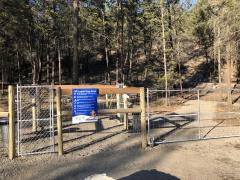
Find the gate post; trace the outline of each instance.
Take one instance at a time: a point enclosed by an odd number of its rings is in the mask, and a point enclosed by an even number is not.
[[[32,131],[35,132],[37,131],[37,125],[36,122],[37,124],[36,120],[37,122],[36,117],[36,98],[33,98],[32,101]]]
[[[106,103],[106,108],[109,108],[109,101],[108,94],[105,95],[106,102],[105,105]]]
[[[116,102],[117,109],[120,109],[120,94],[116,94],[116,98],[117,104]],[[119,119],[121,123],[121,114],[122,113],[117,113],[117,119]]]
[[[150,112],[149,97],[149,88],[147,88],[147,127],[148,125],[147,134],[147,141],[151,140],[150,139]]]
[[[61,113],[62,115],[61,110],[61,88],[59,87],[57,87],[56,92],[56,98],[57,114],[57,130],[58,134],[57,132],[58,148],[58,154],[59,156],[63,155],[63,144],[62,129],[62,120]]]
[[[201,111],[200,107],[201,109],[200,104],[200,91],[198,88],[197,92],[198,100],[198,129],[199,133],[198,131],[199,135],[199,140],[201,140],[201,129],[200,116],[200,111]]]
[[[15,138],[15,130],[14,113],[14,91],[13,86],[8,86],[8,111],[9,127],[9,140],[8,151],[8,155],[10,160],[14,160],[13,159],[15,156],[15,143],[16,145]]]
[[[141,136],[142,148],[146,148],[147,146],[147,139],[146,124],[146,117],[145,113],[146,115],[145,98],[145,93],[144,88],[140,88],[140,99],[141,115]]]
[[[128,130],[128,113],[125,113],[124,116],[124,130]],[[123,98],[124,102],[124,109],[127,109],[128,107],[128,100],[125,96],[125,98]]]

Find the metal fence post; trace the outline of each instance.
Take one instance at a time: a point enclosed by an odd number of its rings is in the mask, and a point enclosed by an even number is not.
[[[142,148],[146,148],[147,146],[147,140],[146,125],[146,117],[144,116],[146,116],[145,112],[146,114],[145,103],[145,93],[144,88],[140,88],[140,99],[141,115],[141,136]]]
[[[59,87],[57,87],[56,92],[56,98],[57,114],[57,129],[58,133],[57,137],[58,141],[58,154],[59,156],[63,155],[63,144],[62,129],[62,125],[61,110],[61,88]]]
[[[107,109],[109,106],[109,99],[108,94],[105,95],[106,102],[105,103]]]
[[[148,127],[147,136],[149,140],[150,137],[150,111],[149,98],[149,88],[147,88],[147,115]]]
[[[198,98],[198,125],[199,133],[199,137],[198,137],[200,141],[201,137],[201,129],[200,125],[201,127],[200,120],[200,91],[198,88],[197,92]]]
[[[9,122],[9,140],[8,151],[9,159],[12,160],[15,156],[15,143],[16,145],[15,138],[15,130],[14,113],[14,91],[13,86],[9,86],[8,89],[8,112],[9,116],[8,114]]]
[[[52,145],[53,145],[52,148],[52,152],[55,152],[55,142],[54,127],[54,88],[51,84],[50,93],[51,93],[50,98],[50,117],[51,121],[50,119],[51,127]]]
[[[127,130],[128,130],[128,113],[124,113],[124,129]],[[128,107],[128,99],[126,98],[122,99],[124,100],[124,109],[127,109]]]
[[[32,131],[35,132],[37,131],[37,125],[36,122],[37,124],[36,119],[36,98],[33,98],[32,101]]]
[[[18,135],[17,140],[17,152],[19,156],[20,154],[20,118],[21,116],[20,111],[21,113],[20,108],[20,87],[21,86],[17,85],[17,137]]]

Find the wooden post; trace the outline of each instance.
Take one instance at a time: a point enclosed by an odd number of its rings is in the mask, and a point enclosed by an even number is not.
[[[40,108],[41,103],[39,101],[40,96],[39,89],[39,88],[34,89],[36,90],[35,94],[36,92],[35,97],[35,102],[36,116],[36,120],[39,118],[40,111],[41,107]],[[37,125],[38,121],[36,121],[36,123]]]
[[[142,148],[146,148],[147,146],[147,136],[146,123],[145,112],[146,114],[145,103],[145,97],[144,88],[141,88],[140,91],[140,99],[141,115],[141,136]]]
[[[120,94],[116,94],[117,108],[118,109],[120,109]],[[121,117],[120,113],[117,113],[117,118],[121,119],[119,118]]]
[[[15,156],[15,143],[16,145],[15,138],[15,130],[14,113],[14,91],[13,86],[9,86],[8,89],[8,105],[9,117],[8,115],[9,123],[9,135],[8,139],[9,137],[8,151],[9,159],[12,160]]]
[[[56,92],[56,97],[57,95],[56,99],[57,113],[57,130],[58,134],[57,138],[58,142],[58,154],[59,156],[63,155],[63,144],[62,129],[62,125],[61,110],[61,88],[59,87],[57,87]]]
[[[127,130],[128,130],[128,113],[125,113],[124,116],[124,129]],[[127,109],[128,107],[128,99],[126,98],[124,98],[124,109]]]
[[[34,97],[32,100],[32,131],[35,132],[37,131],[36,118],[36,100]]]
[[[109,107],[109,103],[108,99],[109,101],[108,94],[105,95],[106,103],[106,107],[107,109]]]

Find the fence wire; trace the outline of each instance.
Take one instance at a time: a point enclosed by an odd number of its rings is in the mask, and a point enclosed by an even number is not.
[[[233,137],[240,135],[240,119],[239,117],[240,113],[239,108],[240,110],[240,105],[239,101],[240,95],[240,89],[209,89],[205,90],[199,90],[200,108],[200,120],[201,118],[200,127],[201,138],[206,139],[210,138]]]
[[[54,94],[52,88],[49,86],[17,86],[17,117],[18,121],[17,132],[18,140],[17,142],[18,146],[17,150],[19,155],[37,154],[50,152],[54,152],[54,142],[55,138],[54,129],[56,132],[56,127],[54,126],[56,119],[54,116],[56,108],[53,99]],[[88,146],[112,137],[121,133],[126,132],[124,124],[124,119],[126,115],[122,113],[114,114],[99,114],[99,120],[95,123],[88,123],[72,124],[72,97],[68,95],[63,95],[61,99],[62,111],[69,113],[63,113],[62,120],[62,126],[64,149],[66,153],[81,149]],[[139,95],[132,94],[124,95],[109,94],[107,95],[99,95],[98,100],[98,109],[101,110],[108,109],[131,108],[135,108],[140,106],[139,99]],[[140,113],[129,113],[127,116],[128,120],[128,132],[140,132]],[[125,101],[127,98],[127,104]]]
[[[227,89],[194,89],[190,90],[147,90],[147,105],[148,127],[148,140],[150,145],[163,143],[187,141],[218,138],[231,137],[240,136],[240,121],[239,117],[240,97],[240,89],[235,89],[231,90]]]
[[[8,140],[8,119],[6,118],[0,118],[0,159],[7,156]],[[7,97],[7,91],[6,93],[4,92],[5,93],[0,92],[0,111],[6,112],[8,111],[7,106],[8,108]]]
[[[5,157],[7,156],[8,140],[8,123],[7,125],[4,121],[4,123],[0,123],[0,159],[1,157]]]
[[[54,133],[53,100],[53,89],[49,86],[17,86],[17,114],[18,124],[17,128],[18,140],[18,155],[37,154],[50,152],[54,152]]]

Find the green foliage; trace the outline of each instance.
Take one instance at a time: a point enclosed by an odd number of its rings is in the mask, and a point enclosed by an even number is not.
[[[204,1],[201,2],[194,10],[195,15],[194,20],[194,26],[193,35],[195,35],[198,39],[198,44],[202,46],[204,49],[206,54],[208,54],[209,47],[210,48],[213,44],[214,37],[213,33],[213,29],[210,26],[209,21],[212,15],[212,10],[210,5]]]
[[[80,76],[98,75],[110,73],[110,78],[115,80],[116,72],[118,70],[121,76],[125,75],[125,83],[130,84],[137,81],[145,81],[150,79],[162,88],[164,86],[157,84],[164,79],[162,33],[162,27],[161,10],[164,9],[163,21],[165,29],[167,69],[168,75],[169,87],[180,83],[179,79],[183,79],[184,74],[177,70],[177,67],[182,65],[185,61],[186,52],[185,45],[192,37],[190,33],[193,27],[199,43],[207,51],[212,45],[212,31],[209,21],[212,17],[211,8],[203,3],[195,10],[190,10],[187,0],[183,8],[178,0],[165,0],[161,9],[161,1],[149,0],[87,0],[85,1],[79,1],[79,11],[78,18],[79,22],[77,26],[79,33],[77,48],[79,56],[78,60],[82,70],[79,66]],[[71,82],[73,52],[74,28],[74,18],[72,1],[59,0],[45,1],[40,0],[30,1],[1,0],[0,5],[1,9],[0,14],[0,57],[6,61],[4,66],[10,67],[14,81],[17,81],[16,77],[16,73],[20,73],[23,81],[31,78],[35,74],[35,79],[40,83],[50,83],[56,80],[60,70],[61,70],[67,84]],[[59,60],[62,64],[62,68],[58,70]],[[107,56],[109,60],[109,67],[106,66]],[[11,59],[11,62],[6,59]]]

